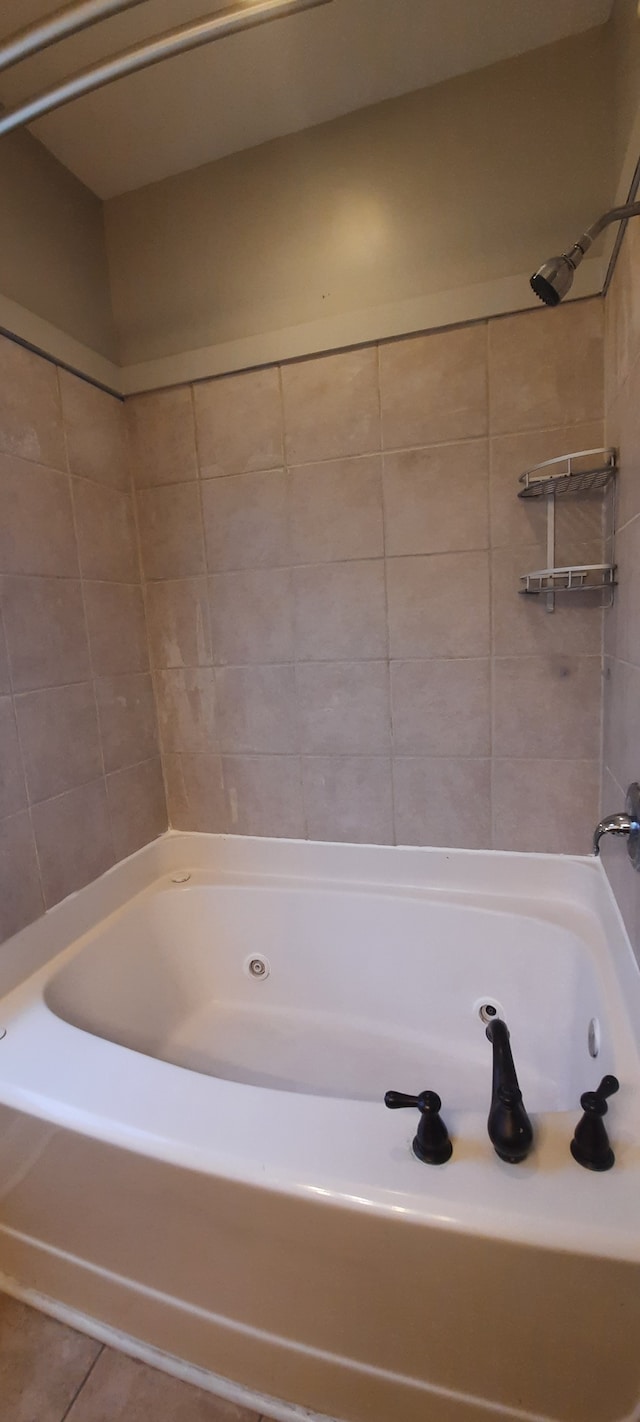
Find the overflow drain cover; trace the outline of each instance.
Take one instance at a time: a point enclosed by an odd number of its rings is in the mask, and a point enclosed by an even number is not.
[[[267,959],[261,955],[254,955],[246,960],[244,967],[245,973],[252,978],[263,979],[269,976],[271,970],[270,965]]]

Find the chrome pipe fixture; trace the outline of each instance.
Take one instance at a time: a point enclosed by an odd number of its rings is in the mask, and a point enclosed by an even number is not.
[[[27,124],[47,113],[63,106],[75,99],[100,88],[118,79],[219,39],[257,27],[268,22],[334,2],[332,0],[254,0],[251,4],[236,4],[207,17],[196,20],[128,48],[71,76],[63,82],[0,114],[0,135]]]
[[[0,72],[67,37],[115,14],[130,9],[147,0],[73,0],[73,2],[57,9],[45,17],[13,33],[0,43]]]
[[[571,287],[575,271],[596,239],[607,226],[615,222],[621,222],[640,214],[640,202],[632,202],[612,209],[599,218],[578,240],[569,250],[560,256],[550,258],[531,276],[530,285],[537,296],[548,306],[556,306],[567,294]]]
[[[626,838],[628,855],[634,868],[640,871],[640,785],[635,781],[629,786],[626,799],[625,812],[607,816],[600,821],[595,830],[593,840],[593,849],[596,856],[600,854],[601,839],[608,834]]]

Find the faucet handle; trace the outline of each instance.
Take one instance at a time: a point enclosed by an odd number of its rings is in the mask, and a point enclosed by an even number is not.
[[[607,1098],[619,1091],[619,1082],[614,1075],[605,1075],[596,1091],[584,1092],[580,1100],[584,1114],[576,1128],[570,1146],[572,1156],[581,1166],[594,1171],[606,1171],[615,1164],[615,1155],[610,1145],[603,1118],[607,1112]]]
[[[426,1109],[431,1109],[431,1103],[425,1107],[422,1103],[426,1097],[433,1098],[433,1102],[437,1102],[436,1110],[439,1111],[441,1106],[441,1100],[435,1093],[426,1091],[418,1095],[411,1095],[404,1093],[391,1090],[386,1092],[384,1099],[385,1105],[390,1109],[397,1109],[407,1107],[417,1107],[421,1110]]]
[[[385,1105],[390,1109],[397,1109],[405,1107],[417,1107],[421,1114],[417,1132],[413,1142],[413,1152],[423,1163],[436,1164],[445,1164],[452,1155],[452,1146],[447,1129],[439,1114],[442,1103],[437,1093],[427,1090],[415,1096],[391,1090],[386,1092],[384,1099]]]
[[[608,1112],[607,1098],[615,1094],[619,1089],[619,1081],[614,1075],[605,1075],[596,1090],[583,1093],[580,1099],[582,1110],[600,1117],[604,1116]]]

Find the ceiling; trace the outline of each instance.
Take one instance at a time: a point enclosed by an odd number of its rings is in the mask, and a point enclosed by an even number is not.
[[[103,199],[385,99],[465,73],[604,23],[612,10],[611,0],[436,0],[334,0],[330,5],[228,38],[115,83],[38,121],[31,130],[63,163]],[[0,100],[10,106],[88,63],[168,28],[223,7],[215,0],[148,0],[133,11],[105,22],[0,75]],[[56,9],[60,0],[1,0],[0,37]]]

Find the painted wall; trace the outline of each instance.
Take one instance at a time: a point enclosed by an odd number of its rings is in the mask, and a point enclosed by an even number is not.
[[[101,356],[89,372],[98,379],[104,377],[117,352],[111,304],[102,208],[100,201],[25,130],[0,139],[0,326],[73,364],[80,364],[85,350]],[[56,331],[67,337],[55,351],[52,347]]]
[[[604,648],[605,658],[602,813],[622,811],[628,784],[640,778],[640,511],[640,220],[634,219],[628,227],[612,284],[606,300],[606,424],[608,441],[619,449],[619,475],[617,480],[615,558],[618,568],[618,585],[614,606],[605,616]],[[603,843],[603,858],[636,952],[640,960],[640,876],[630,868],[624,843]]]
[[[0,337],[0,636],[0,942],[166,828],[166,812],[141,589],[138,550],[126,446],[122,403],[4,337]]]
[[[545,565],[544,506],[517,500],[517,474],[539,460],[603,442],[603,301],[595,299],[265,369],[133,398],[127,404],[151,654],[171,822],[176,828],[327,839],[587,853],[599,805],[602,613],[579,597],[548,615],[541,600],[518,597],[519,574]],[[558,561],[601,561],[601,502],[558,506]]]
[[[107,202],[106,223],[115,315],[128,390],[140,389],[514,309],[533,303],[527,276],[544,257],[564,246],[609,203],[614,186],[611,122],[611,33],[606,27],[239,154]],[[601,264],[596,259],[581,267],[576,293],[600,290]]]

